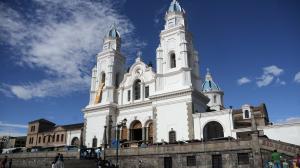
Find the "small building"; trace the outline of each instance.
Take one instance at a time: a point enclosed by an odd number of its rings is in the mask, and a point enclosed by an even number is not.
[[[25,147],[26,143],[26,136],[13,137],[11,136],[1,136],[0,139],[0,149],[10,148]]]
[[[72,145],[79,146],[80,146],[81,142],[81,134],[83,127],[83,123],[80,123],[68,125],[57,125],[54,123],[45,119],[37,119],[39,120],[35,120],[28,123],[28,129],[26,146],[27,148],[38,147],[45,147],[68,146]]]

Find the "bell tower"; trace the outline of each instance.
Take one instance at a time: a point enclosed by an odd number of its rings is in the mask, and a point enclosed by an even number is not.
[[[97,54],[97,63],[92,72],[92,78],[90,96],[90,100],[89,105],[106,104],[112,103],[116,103],[117,101],[116,89],[117,89],[119,84],[122,80],[122,78],[125,72],[125,63],[126,59],[122,55],[120,51],[121,45],[121,39],[120,34],[117,30],[115,24],[109,31],[103,41],[103,46],[101,52]]]
[[[176,0],[173,0],[171,3],[169,8],[165,15],[165,24],[163,29],[160,34],[160,43],[156,51],[157,71],[158,76],[159,74],[158,83],[158,90],[165,91],[171,91],[183,89],[192,87],[197,90],[201,92],[201,82],[199,74],[199,66],[198,54],[193,47],[192,36],[188,29],[187,23],[186,14],[184,10]]]

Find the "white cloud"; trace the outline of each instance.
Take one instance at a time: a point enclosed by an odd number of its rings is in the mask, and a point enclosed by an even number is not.
[[[0,128],[0,136],[11,136],[15,137],[22,136],[26,136],[26,131],[21,131],[16,129],[6,128]]]
[[[6,127],[21,128],[27,128],[28,126],[27,125],[17,124],[6,123],[2,121],[0,121],[0,127]]]
[[[281,69],[274,65],[266,67],[263,68],[264,74],[269,74],[274,76],[278,76],[283,73],[283,69]]]
[[[251,80],[250,79],[246,77],[243,77],[237,80],[238,85],[243,85],[251,82]]]
[[[83,0],[71,1],[49,0],[33,0],[34,5],[40,7],[36,9],[31,9],[30,13],[22,10],[17,11],[5,3],[0,2],[0,42],[11,46],[14,51],[20,55],[17,59],[19,65],[26,65],[34,69],[41,70],[46,73],[45,78],[39,81],[31,82],[24,84],[8,84],[1,86],[0,90],[7,90],[19,98],[27,100],[35,97],[59,96],[68,94],[74,91],[81,91],[86,90],[89,86],[89,76],[91,68],[95,61],[95,54],[101,50],[102,40],[109,28],[113,23],[117,24],[122,37],[122,45],[126,53],[135,52],[140,48],[146,45],[145,42],[141,42],[137,39],[134,39],[134,27],[130,21],[124,16],[118,13],[113,7],[118,2],[98,1],[87,1]]]
[[[26,134],[27,129],[28,127],[27,125],[19,124],[8,123],[6,122],[0,121],[0,136],[25,136]]]
[[[277,120],[276,124],[277,123],[280,123],[278,124],[282,123],[280,124],[287,123],[300,123],[300,117],[291,117],[281,120]]]
[[[277,77],[277,82],[278,80],[280,84],[284,85],[285,83],[285,81],[281,81],[279,77],[284,71],[284,70],[274,65],[270,65],[272,66],[264,67],[263,69],[263,73],[261,77],[257,78],[257,82],[256,83],[258,87],[260,87],[267,86],[271,84],[275,77]]]
[[[277,84],[282,85],[286,85],[286,82],[281,80],[280,78],[277,78],[276,81]]]
[[[300,83],[300,72],[299,72],[295,74],[294,81],[298,83]]]

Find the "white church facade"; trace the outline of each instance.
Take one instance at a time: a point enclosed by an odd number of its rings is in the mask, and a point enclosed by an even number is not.
[[[96,65],[92,70],[92,74],[89,104],[83,109],[84,117],[84,144],[88,147],[98,147],[104,144],[110,145],[118,136],[116,134],[117,126],[123,121],[123,125],[119,127],[120,131],[119,139],[123,142],[142,142],[147,144],[165,142],[183,141],[199,139],[203,139],[207,140],[225,137],[242,138],[246,137],[248,132],[255,130],[272,134],[272,128],[278,129],[270,124],[265,105],[263,104],[257,107],[245,105],[239,109],[225,108],[223,99],[224,93],[214,81],[211,74],[208,70],[203,80],[199,72],[199,67],[200,63],[198,54],[193,45],[192,34],[188,31],[186,13],[176,0],[173,0],[166,14],[164,28],[160,34],[160,41],[156,50],[156,70],[144,63],[140,55],[138,55],[133,65],[126,72],[126,58],[121,52],[121,36],[115,27],[111,28],[107,35],[104,39],[102,51],[96,55]],[[300,128],[300,125],[294,124],[296,130]],[[300,137],[300,133],[296,136]]]

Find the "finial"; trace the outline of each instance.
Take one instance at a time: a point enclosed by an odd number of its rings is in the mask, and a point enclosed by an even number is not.
[[[141,61],[142,52],[140,50],[137,52],[137,56],[136,61]]]
[[[141,58],[142,54],[142,52],[140,51],[137,52],[137,57]]]
[[[210,74],[210,69],[208,68],[206,68],[207,74]]]

